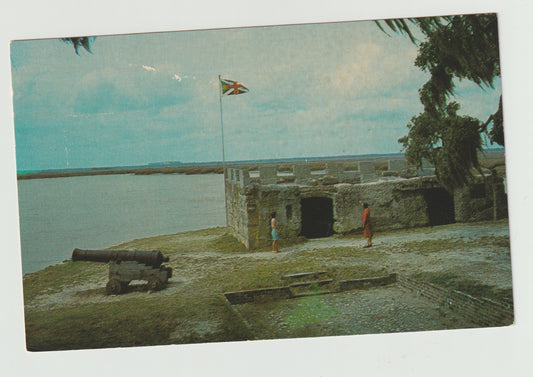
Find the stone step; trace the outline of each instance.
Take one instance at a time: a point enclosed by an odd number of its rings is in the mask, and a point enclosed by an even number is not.
[[[326,271],[315,271],[311,272],[304,272],[287,274],[282,276],[281,279],[283,280],[296,281],[300,281],[303,279],[319,279],[324,277],[328,274],[327,273]]]
[[[297,298],[302,297],[306,297],[322,295],[335,293],[339,293],[337,291],[333,290],[320,290],[318,291],[307,291],[295,293],[294,292],[293,297]]]
[[[296,296],[309,295],[329,293],[329,286],[335,281],[332,279],[325,280],[317,280],[301,282],[294,283],[289,285],[289,290],[290,288],[292,294]]]

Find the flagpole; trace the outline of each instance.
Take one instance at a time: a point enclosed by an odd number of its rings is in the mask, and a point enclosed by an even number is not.
[[[228,177],[225,175],[228,173],[226,167],[225,150],[224,135],[223,120],[223,116],[222,95],[227,93],[229,95],[235,95],[249,92],[247,88],[235,81],[229,80],[225,80],[224,87],[222,84],[221,75],[218,75],[219,85],[219,91],[220,113],[221,130],[222,150],[222,164],[223,166],[224,178],[225,198],[227,198],[226,185]],[[227,199],[226,202],[226,227],[228,224],[228,216]],[[223,94],[223,89],[225,91]]]
[[[226,223],[225,221],[226,228],[228,225],[228,216],[227,197],[227,193],[226,182],[227,178],[226,173],[225,158],[224,135],[223,123],[222,102],[222,90],[221,77],[219,74],[218,76],[219,92],[220,114],[221,130],[222,152],[223,180],[224,178],[224,189],[225,211],[225,217]]]
[[[221,77],[219,74],[218,78],[219,88],[219,92],[220,112],[221,132],[222,148],[222,159],[223,167],[225,167],[225,156],[224,135],[223,121],[222,102],[222,94],[221,81]]]

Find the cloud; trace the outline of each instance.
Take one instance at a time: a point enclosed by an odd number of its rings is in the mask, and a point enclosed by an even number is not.
[[[425,75],[414,67],[413,63],[416,55],[416,48],[403,49],[396,52],[375,43],[363,43],[355,46],[343,59],[346,63],[339,65],[330,75],[324,75],[329,78],[334,89],[343,92],[349,92],[364,93],[381,91],[400,86],[407,82],[417,82]]]
[[[155,68],[150,66],[144,65],[142,65],[142,68],[148,71],[150,71],[155,72],[156,70]]]
[[[125,69],[121,67],[114,68],[108,67],[104,70],[87,72],[72,87],[72,96],[65,102],[75,113],[86,114],[108,112],[123,112],[143,110],[150,110],[153,116],[169,106],[191,102],[191,83],[177,81],[171,74],[154,74],[139,71],[139,65],[132,65]],[[143,67],[148,72],[152,71]]]
[[[384,57],[384,51],[383,47],[369,43],[356,46],[347,58],[349,62],[338,67],[332,74],[332,83],[335,89],[343,91],[352,89],[353,85],[368,88],[374,84],[378,77],[373,69],[377,66],[379,66]]]

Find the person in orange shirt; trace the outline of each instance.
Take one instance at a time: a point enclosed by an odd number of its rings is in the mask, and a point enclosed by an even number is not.
[[[372,246],[372,240],[373,234],[372,229],[372,225],[370,213],[370,209],[367,203],[366,203],[359,199],[359,203],[364,207],[362,219],[364,232],[363,231],[364,236],[367,240],[367,244],[363,248],[368,248]]]

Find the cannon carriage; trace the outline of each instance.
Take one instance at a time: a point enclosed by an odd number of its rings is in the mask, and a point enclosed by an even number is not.
[[[159,290],[165,287],[169,279],[172,275],[172,269],[162,264],[169,261],[169,258],[164,256],[161,252],[156,250],[143,251],[135,250],[84,250],[75,248],[72,255],[72,261],[88,261],[104,263],[109,263],[109,276],[105,291],[109,294],[118,294],[122,293],[126,290],[129,283],[134,280],[140,280],[147,281],[148,288],[151,290]]]

